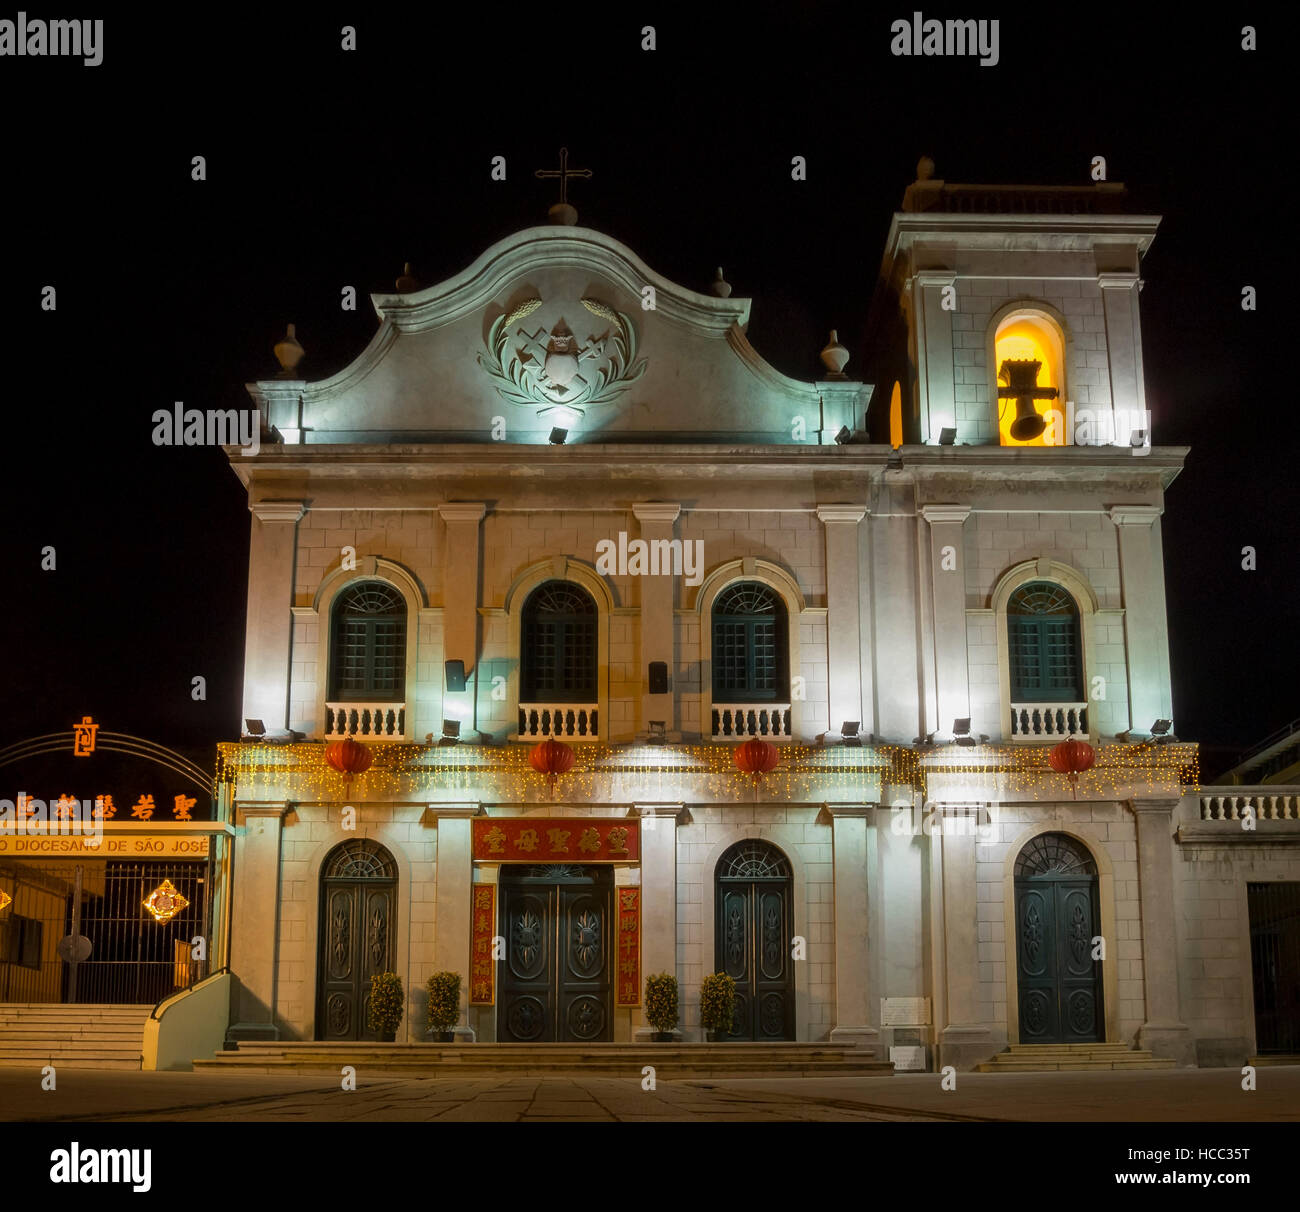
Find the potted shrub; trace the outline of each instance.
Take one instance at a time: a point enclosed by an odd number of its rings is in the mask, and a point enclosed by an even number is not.
[[[648,974],[645,984],[645,1014],[647,1020],[654,1030],[653,1040],[657,1042],[670,1042],[674,1039],[672,1032],[678,1021],[678,992],[676,978],[668,973]]]
[[[403,991],[400,977],[394,972],[373,973],[367,1003],[369,1028],[377,1034],[379,1040],[383,1042],[393,1042],[403,1014]]]
[[[456,1039],[452,1029],[459,1019],[460,1011],[459,1005],[461,978],[459,974],[451,972],[438,972],[429,977],[426,985],[427,995],[427,1015],[430,1032],[434,1034],[436,1042],[451,1043]]]
[[[701,1022],[706,1031],[706,1040],[714,1042],[732,1032],[735,998],[735,981],[722,971],[705,976],[701,985],[700,1002]]]

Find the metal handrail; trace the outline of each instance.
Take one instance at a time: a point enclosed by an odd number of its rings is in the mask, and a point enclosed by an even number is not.
[[[1235,765],[1240,766],[1279,742],[1286,739],[1300,731],[1300,716],[1279,729],[1249,750],[1242,754]]]
[[[202,977],[182,989],[174,990],[158,1001],[151,1012],[149,1018],[153,1020],[157,1020],[159,1008],[166,1002],[177,996],[178,994],[192,991],[205,982],[220,975],[231,972],[230,966],[222,966],[221,968]]]

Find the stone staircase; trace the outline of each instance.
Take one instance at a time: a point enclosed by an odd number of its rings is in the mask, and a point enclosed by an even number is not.
[[[42,1067],[47,1064],[82,1069],[115,1070],[139,1070],[141,1066],[143,1029],[153,1005],[81,1005],[0,1003],[0,1067]]]
[[[194,1059],[194,1071],[266,1074],[319,1073],[337,1074],[344,1065],[354,1065],[361,1073],[459,1078],[575,1074],[640,1078],[643,1065],[654,1065],[658,1079],[775,1075],[794,1076],[843,1076],[893,1073],[893,1065],[849,1046],[820,1043],[636,1043],[572,1044],[538,1043],[406,1044],[242,1041],[236,1051],[219,1052],[211,1059]]]
[[[1137,1050],[1124,1043],[1080,1043],[1065,1044],[1014,1045],[991,1060],[977,1065],[975,1071],[982,1073],[1168,1069],[1177,1066],[1173,1059],[1155,1057],[1148,1050]]]

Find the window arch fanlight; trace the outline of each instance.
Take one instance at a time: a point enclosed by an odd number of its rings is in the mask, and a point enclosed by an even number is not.
[[[996,400],[998,441],[1001,445],[1020,446],[1064,445],[1070,440],[1065,433],[1065,342],[1063,330],[1055,320],[1039,309],[1027,307],[1012,310],[998,321],[993,336],[993,375],[998,392]],[[1040,434],[1023,440],[1012,436],[1011,428],[1018,416],[1028,416],[1031,398],[1033,410],[1048,423]],[[1030,388],[1037,398],[1023,397],[1023,404],[1014,393],[1017,388]]]
[[[712,666],[713,698],[715,702],[734,703],[785,701],[789,696],[788,612],[781,596],[768,585],[754,581],[742,581],[727,587],[714,600],[712,610]]]
[[[717,861],[717,877],[721,879],[744,879],[791,878],[790,862],[779,849],[770,843],[759,839],[744,839],[728,848]]]
[[[1021,850],[1014,863],[1014,877],[1019,878],[1062,876],[1094,876],[1098,874],[1096,863],[1091,854],[1081,842],[1065,833],[1044,833],[1032,838]]]
[[[351,839],[339,845],[327,856],[323,868],[323,879],[376,880],[392,881],[397,879],[397,868],[392,856],[385,847],[369,839]]]
[[[1008,649],[1010,668],[1010,690],[1013,703],[1074,702],[1083,700],[1083,676],[1079,610],[1076,601],[1067,590],[1055,582],[1036,580],[1022,585],[1010,596],[1007,605]]]
[[[521,699],[526,702],[556,702],[595,703],[598,695],[598,612],[593,598],[583,587],[572,582],[551,580],[542,583],[530,593],[523,606],[521,624]]]
[[[370,580],[357,583],[338,594],[332,608],[329,681],[329,699],[342,702],[401,701],[405,696],[407,607],[404,597],[394,586],[382,581]]]

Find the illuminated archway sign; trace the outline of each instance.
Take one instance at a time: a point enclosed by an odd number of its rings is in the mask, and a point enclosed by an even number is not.
[[[165,879],[142,903],[159,924],[165,923],[189,905],[189,901],[174,887],[169,879]]]

